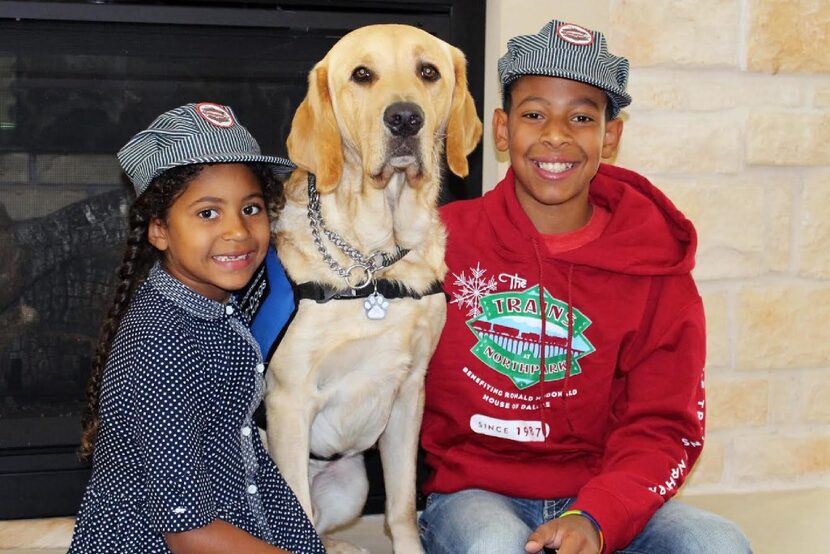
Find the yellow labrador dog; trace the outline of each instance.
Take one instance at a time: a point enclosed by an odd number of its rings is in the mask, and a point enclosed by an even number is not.
[[[361,453],[377,444],[381,455],[386,495],[386,521],[396,552],[421,552],[415,513],[415,473],[425,371],[445,320],[445,298],[440,286],[446,270],[444,259],[445,232],[436,211],[444,150],[449,170],[462,177],[468,173],[467,157],[480,140],[481,124],[467,86],[465,58],[460,50],[417,28],[400,25],[375,25],[355,30],[343,37],[309,73],[307,96],[296,111],[288,140],[288,155],[299,167],[286,184],[286,204],[274,226],[279,257],[300,295],[298,310],[268,367],[266,400],[269,450],[321,535],[358,517],[365,503],[368,487]],[[356,552],[356,547],[327,540],[328,552]]]

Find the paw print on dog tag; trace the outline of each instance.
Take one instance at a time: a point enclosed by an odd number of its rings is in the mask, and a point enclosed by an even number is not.
[[[364,308],[368,319],[377,320],[385,318],[386,312],[388,308],[389,304],[388,300],[381,294],[376,291],[371,293],[364,302]]]

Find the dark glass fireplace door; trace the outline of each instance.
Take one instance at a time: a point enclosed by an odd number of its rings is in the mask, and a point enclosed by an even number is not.
[[[467,50],[474,96],[481,102],[483,68],[473,64],[483,56],[483,8],[472,2],[385,2],[393,11],[359,10],[362,2],[325,2],[327,9],[311,9],[306,19],[318,27],[300,27],[302,11],[284,11],[286,25],[279,25],[279,13],[227,8],[234,2],[179,5],[170,10],[111,11],[135,6],[99,6],[36,2],[0,2],[0,310],[0,519],[74,514],[89,473],[76,457],[84,389],[101,319],[109,301],[112,277],[124,239],[124,217],[130,194],[113,153],[160,112],[190,101],[208,100],[231,105],[268,153],[284,155],[284,145],[293,112],[305,93],[307,71],[348,29],[383,21],[416,24]],[[446,187],[445,198],[474,196],[480,192],[480,151],[472,159],[473,174],[467,181],[453,180]],[[367,461],[372,483],[367,512],[382,511],[383,494],[378,457],[370,452]]]

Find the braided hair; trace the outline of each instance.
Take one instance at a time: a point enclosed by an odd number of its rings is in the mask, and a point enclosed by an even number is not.
[[[144,281],[155,262],[161,258],[161,253],[150,244],[147,232],[150,224],[154,219],[165,220],[173,203],[183,192],[187,184],[198,176],[206,164],[196,164],[175,167],[167,170],[153,180],[146,190],[136,198],[129,212],[126,245],[121,262],[116,272],[116,286],[113,300],[102,324],[89,378],[86,387],[87,404],[82,419],[82,432],[79,456],[83,461],[91,458],[100,421],[99,409],[101,388],[106,364],[121,321],[138,286]],[[284,205],[283,184],[277,178],[269,165],[260,163],[245,163],[260,183],[270,214],[275,215]]]

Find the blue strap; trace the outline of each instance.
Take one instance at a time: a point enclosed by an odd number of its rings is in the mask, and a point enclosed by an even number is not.
[[[241,291],[239,302],[243,317],[248,322],[253,336],[258,343],[264,359],[268,360],[273,353],[284,328],[295,312],[296,306],[293,289],[274,248],[270,246],[265,260],[247,286]]]

